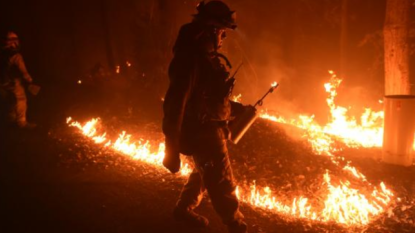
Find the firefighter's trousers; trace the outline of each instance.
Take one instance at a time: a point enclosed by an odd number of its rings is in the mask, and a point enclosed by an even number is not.
[[[18,81],[6,85],[0,86],[0,94],[2,105],[2,111],[6,114],[5,116],[10,123],[14,123],[20,126],[26,125],[27,121],[26,122],[27,101],[26,94],[23,85]]]
[[[227,128],[213,125],[205,128],[194,138],[196,142],[193,158],[195,163],[195,168],[191,174],[187,182],[183,188],[179,199],[176,205],[181,208],[188,208],[192,210],[198,206],[203,197],[204,191],[207,190],[209,197],[214,208],[221,218],[224,223],[228,225],[236,221],[241,221],[244,217],[239,211],[239,203],[235,191],[236,188],[227,149]]]

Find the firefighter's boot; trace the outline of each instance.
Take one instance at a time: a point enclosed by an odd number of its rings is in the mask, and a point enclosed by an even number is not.
[[[189,225],[202,228],[207,227],[209,223],[208,219],[203,216],[196,214],[193,210],[182,208],[176,206],[173,213],[174,217],[176,221],[183,222]]]
[[[21,122],[17,123],[18,128],[28,130],[32,130],[36,128],[37,126],[37,125],[33,123],[26,122],[20,123]]]
[[[241,221],[237,221],[230,223],[228,226],[228,232],[231,233],[248,233],[247,228],[247,224],[245,222]]]

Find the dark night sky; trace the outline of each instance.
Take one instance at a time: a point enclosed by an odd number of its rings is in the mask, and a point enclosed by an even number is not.
[[[18,30],[22,40],[24,57],[32,74],[40,83],[50,84],[76,80],[91,69],[98,62],[106,66],[112,63],[121,64],[128,60],[132,62],[138,75],[144,73],[151,78],[162,81],[161,93],[167,85],[166,69],[171,56],[171,48],[180,25],[189,21],[198,1],[190,0],[98,0],[48,1],[44,0],[30,1],[15,0],[2,3],[0,15],[2,24],[12,26]],[[229,6],[237,11],[238,30],[229,34],[225,51],[236,67],[243,60],[244,65],[239,74],[236,90],[244,95],[243,100],[251,102],[265,91],[273,80],[281,81],[281,87],[277,94],[272,96],[268,101],[296,111],[315,112],[315,102],[324,101],[323,83],[328,80],[327,69],[340,70],[341,0],[270,0],[266,1],[242,0],[228,0]],[[383,64],[382,31],[385,7],[385,0],[349,0],[347,37],[345,62],[344,83],[344,96],[355,96],[359,103],[375,103],[383,94]],[[412,57],[412,71],[415,63]]]

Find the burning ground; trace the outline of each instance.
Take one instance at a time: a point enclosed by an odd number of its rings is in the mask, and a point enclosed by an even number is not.
[[[245,203],[244,208],[249,214],[260,215],[270,222],[259,224],[263,232],[276,232],[282,229],[298,232],[306,231],[317,232],[328,230],[332,232],[365,231],[371,232],[400,231],[411,230],[412,226],[410,204],[402,200],[408,198],[400,196],[397,202],[386,206],[384,211],[370,221],[361,225],[347,222],[339,223],[339,219],[333,219],[323,225],[320,220],[313,220],[305,212],[301,212],[301,199],[309,198],[309,202],[303,206],[311,205],[315,207],[324,204],[328,191],[324,186],[328,184],[326,178],[329,173],[332,180],[348,180],[347,172],[343,169],[339,169],[339,165],[333,163],[329,157],[316,155],[306,141],[296,140],[286,134],[287,126],[264,120],[260,120],[255,124],[253,129],[239,145],[231,147],[231,151],[235,173],[240,182],[239,193],[245,193],[245,198],[240,194],[241,198]],[[366,195],[371,192],[372,186],[367,182],[379,182],[385,179],[391,183],[398,184],[393,176],[387,177],[379,171],[397,174],[402,172],[400,168],[388,167],[372,159],[360,159],[356,157],[368,157],[370,153],[380,153],[380,150],[344,150],[341,155],[349,158],[359,165],[356,169],[371,172],[364,182],[358,180],[352,180],[350,185],[344,185],[357,188],[359,193]],[[148,163],[153,163],[154,169],[160,170],[161,174],[160,180],[164,181],[163,174],[167,172],[159,166],[159,162],[154,162],[146,157],[149,153],[141,148],[134,155],[133,160],[143,160]],[[284,203],[289,204],[279,209],[269,209],[271,200],[267,199],[267,192],[257,187],[269,186],[269,190],[275,191],[271,195],[278,198],[277,203]],[[351,193],[334,199],[336,205],[348,205],[346,198],[356,199]],[[357,214],[353,207],[338,208],[339,214],[348,215]],[[246,183],[242,181],[255,181],[257,189],[252,195],[252,183]],[[365,212],[367,207],[365,202],[361,202],[359,207]],[[90,132],[90,125],[85,124],[83,129]],[[156,147],[153,155],[155,159],[158,153]],[[114,149],[106,147],[105,151],[114,151]],[[151,132],[145,132],[140,135],[151,135]],[[265,221],[261,217],[257,221]],[[405,187],[402,182],[400,189]],[[350,165],[350,161],[343,164]],[[131,140],[127,145],[132,145]],[[121,154],[127,153],[121,150]],[[126,163],[132,163],[128,159]],[[183,176],[187,174],[185,169]],[[105,144],[99,140],[98,143]],[[270,224],[269,229],[265,228]],[[345,212],[350,209],[350,213]]]
[[[112,111],[94,112],[90,105],[74,105],[67,111],[74,115],[74,119],[64,120],[65,111],[43,120],[49,124],[33,132],[22,132],[6,129],[2,135],[1,157],[2,213],[2,228],[9,232],[36,232],[40,231],[67,232],[198,232],[172,221],[171,212],[186,176],[186,169],[183,175],[175,176],[169,174],[158,164],[162,156],[162,136],[160,132],[160,109],[153,107],[161,105],[160,100],[147,99],[132,115],[130,109],[124,113],[112,106]],[[310,142],[313,137],[305,129],[286,122],[282,123],[260,118],[237,146],[230,146],[231,159],[238,185],[238,195],[243,202],[242,209],[246,216],[251,232],[409,232],[415,230],[413,201],[415,189],[412,180],[415,170],[382,164],[377,159],[381,152],[379,148],[350,147],[341,138],[331,137],[330,151],[323,152]],[[200,232],[226,232],[206,197],[198,211],[212,219],[210,228]],[[90,122],[92,114],[103,117],[99,120]],[[377,195],[372,195],[377,189]]]

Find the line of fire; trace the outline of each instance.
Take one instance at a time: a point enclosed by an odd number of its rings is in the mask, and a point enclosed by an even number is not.
[[[9,233],[65,232],[154,233],[193,233],[362,232],[381,233],[415,232],[415,37],[415,0],[409,0],[152,0],[99,0],[81,1],[16,0],[0,2],[0,232]]]

